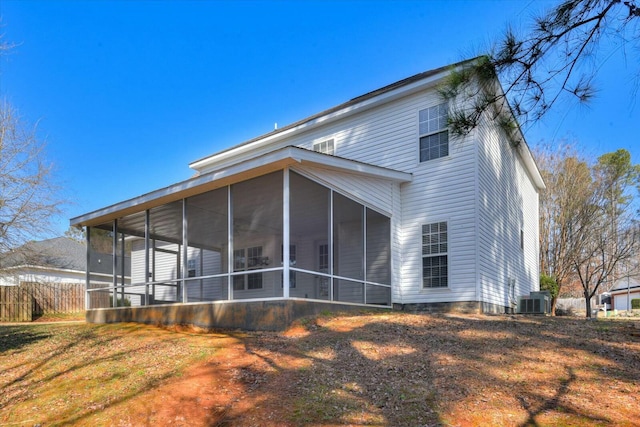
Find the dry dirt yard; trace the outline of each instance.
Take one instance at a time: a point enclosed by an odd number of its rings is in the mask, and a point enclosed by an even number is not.
[[[506,316],[405,314],[390,312],[385,314],[327,315],[302,320],[283,333],[251,333],[195,330],[191,328],[163,328],[141,325],[37,324],[21,326],[0,326],[0,426],[98,425],[119,426],[326,426],[349,425],[388,426],[588,426],[599,425],[640,426],[640,320],[625,320]]]

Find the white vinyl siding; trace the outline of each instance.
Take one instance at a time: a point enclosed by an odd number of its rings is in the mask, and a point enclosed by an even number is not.
[[[516,162],[513,150],[500,148],[495,140],[488,145],[482,141],[486,138],[495,138],[482,129],[476,129],[461,141],[453,138],[448,142],[448,155],[426,162],[420,162],[420,111],[440,105],[441,101],[435,89],[418,92],[359,113],[256,148],[251,153],[229,158],[215,165],[215,169],[221,169],[242,159],[257,157],[275,149],[292,145],[311,150],[314,143],[324,140],[328,134],[340,148],[340,157],[410,173],[413,181],[401,185],[305,164],[295,165],[292,169],[344,194],[391,216],[392,254],[392,302],[400,304],[450,302],[483,301],[504,305],[508,303],[506,280],[513,273],[519,293],[531,287],[532,278],[537,276],[537,193],[520,162]],[[422,225],[446,220],[448,227],[448,288],[422,288]],[[496,255],[505,240],[505,233],[510,233],[523,262],[513,264],[509,271],[502,268]],[[503,210],[517,201],[519,214],[509,212],[510,218],[504,218]],[[502,155],[511,169],[499,170]],[[524,231],[524,249],[520,249],[520,230]],[[298,238],[300,258],[304,242]],[[494,206],[488,206],[492,199],[497,201]],[[505,201],[513,196],[517,200]],[[214,169],[202,169],[203,173]]]
[[[304,171],[335,188],[346,188],[359,199],[392,214],[392,282],[392,298],[394,303],[414,303],[476,300],[475,189],[476,167],[473,133],[469,139],[451,145],[448,157],[421,163],[417,143],[419,136],[419,111],[438,104],[438,96],[432,92],[416,94],[351,118],[347,123],[337,122],[317,135],[330,133],[341,147],[340,156],[346,158],[412,173],[413,181],[399,186],[360,177],[352,179],[353,175],[304,166]],[[449,287],[444,289],[423,289],[422,284],[421,225],[446,219],[451,231],[449,237]],[[314,131],[307,138],[302,137],[299,145],[306,148],[304,140],[314,139]]]
[[[476,283],[475,206],[475,177],[474,142],[470,140],[460,144],[454,156],[434,162],[423,163],[415,170],[413,182],[402,186],[402,239],[403,245],[401,274],[402,275],[402,303],[445,302],[477,301]],[[448,227],[448,288],[423,288],[422,225],[446,220]]]
[[[511,146],[506,137],[500,129],[487,120],[483,120],[478,130],[481,143],[478,147],[479,169],[478,199],[479,219],[479,271],[482,301],[508,307],[520,296],[538,289],[538,195],[518,156],[516,149]]]
[[[393,209],[392,203],[393,199],[393,188],[399,186],[383,179],[376,179],[354,174],[316,167],[305,166],[304,168],[293,167],[292,170],[339,192],[360,203],[374,208],[390,215]]]
[[[187,302],[200,301],[211,301],[227,299],[228,291],[225,278],[219,277],[217,278],[212,278],[189,280],[187,283]],[[194,248],[189,248],[188,253],[189,261],[192,261],[195,266],[195,277],[204,276],[216,275],[222,273],[223,257],[221,253],[216,251]]]

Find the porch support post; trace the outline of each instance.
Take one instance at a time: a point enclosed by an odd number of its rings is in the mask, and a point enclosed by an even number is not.
[[[363,243],[363,254],[362,252],[363,260],[363,298],[364,304],[367,304],[367,260],[366,256],[367,250],[367,210],[366,206],[363,206],[363,225],[362,229]]]
[[[125,290],[125,273],[126,269],[125,260],[125,237],[124,233],[119,233],[120,235],[121,249],[120,254],[121,252],[121,263],[120,267],[121,279],[121,297],[124,306]]]
[[[91,254],[91,238],[90,240],[91,232],[91,227],[87,226],[86,229],[86,264],[85,295],[85,311],[90,309],[90,295],[89,288],[90,290]]]
[[[290,294],[290,223],[289,218],[290,210],[289,208],[290,204],[289,189],[290,180],[289,169],[288,167],[283,170],[283,252],[283,273],[283,298],[289,298]]]
[[[334,210],[333,206],[334,198],[334,194],[333,190],[330,190],[329,197],[329,237],[328,241],[329,249],[329,271],[330,275],[329,284],[329,300],[334,301],[334,237]]]
[[[112,232],[113,232],[112,237],[112,285],[113,297],[112,295],[113,308],[117,307],[117,291],[116,293],[117,279],[118,268],[117,257],[117,245],[118,239],[117,224],[118,222],[116,218],[114,221],[113,219]]]
[[[144,266],[145,270],[144,272],[145,294],[145,298],[144,305],[146,306],[150,305],[149,296],[149,283],[150,261],[149,255],[150,245],[150,211],[147,209],[145,212],[145,225],[144,248]]]
[[[204,259],[203,261],[204,256],[204,252],[203,248],[199,248],[199,275],[202,276],[204,275]],[[203,288],[204,284],[203,279],[200,279],[199,282],[200,297],[200,301],[203,301]]]
[[[187,209],[187,199],[183,197],[182,202],[182,261],[181,276],[181,280],[182,302],[185,303],[187,302],[187,291],[186,289],[187,283],[186,279],[188,275],[187,267],[188,261],[188,232]]]
[[[227,256],[228,286],[228,300],[233,300],[233,277],[231,274],[233,271],[233,226],[233,220],[232,197],[231,187],[229,184],[227,187],[227,204],[228,210],[227,214],[228,224],[227,223],[228,231],[228,252]]]

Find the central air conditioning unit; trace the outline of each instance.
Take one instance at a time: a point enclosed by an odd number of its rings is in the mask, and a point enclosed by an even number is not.
[[[551,302],[550,293],[547,291],[543,291],[539,292],[532,292],[527,296],[522,296],[518,298],[518,314],[548,314],[551,310]]]

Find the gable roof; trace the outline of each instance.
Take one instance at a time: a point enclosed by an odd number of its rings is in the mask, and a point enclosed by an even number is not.
[[[627,291],[627,289],[635,289],[640,288],[640,281],[637,279],[629,278],[627,281],[627,278],[621,278],[623,279],[618,279],[615,286],[610,290],[610,292]]]
[[[462,68],[480,58],[476,57],[449,65],[426,71],[398,81],[354,98],[348,101],[288,125],[197,160],[188,165],[199,173],[208,172],[236,156],[249,155],[251,151],[261,146],[290,137],[298,133],[312,129],[366,110],[436,85],[453,70]],[[516,151],[535,186],[539,190],[546,189],[545,185],[534,158],[521,130],[519,125],[516,132],[512,137],[517,138]],[[498,90],[503,91],[500,82],[496,80]]]
[[[417,74],[356,97],[348,101],[283,127],[192,162],[189,167],[198,171],[231,155],[248,150],[261,143],[269,142],[287,137],[294,133],[314,127],[364,110],[383,103],[422,89],[427,86],[433,85],[447,75],[451,70],[465,65],[477,59],[477,57],[423,72]]]
[[[225,186],[246,179],[282,169],[287,166],[299,164],[306,164],[349,173],[383,179],[393,182],[407,182],[412,180],[412,175],[408,173],[331,155],[316,152],[298,147],[288,146],[245,160],[200,175],[178,183],[71,219],[69,223],[73,226],[94,226],[124,216],[207,191]]]
[[[40,241],[31,241],[7,253],[3,254],[0,258],[0,268],[12,268],[26,266],[33,266],[72,270],[84,270],[86,266],[86,248],[85,244],[76,240],[66,237],[59,237]]]
[[[237,181],[241,175],[246,179],[252,176],[258,176],[299,162],[302,151],[310,152],[305,157],[312,156],[307,161],[357,173],[369,174],[396,182],[411,182],[411,174],[349,159],[317,153],[297,147],[289,146],[269,151],[252,151],[273,142],[283,140],[293,135],[369,109],[434,86],[450,73],[452,69],[463,67],[478,58],[473,58],[417,74],[354,98],[346,102],[291,124],[192,162],[189,166],[198,172],[193,178],[178,183],[71,219],[71,226],[91,226],[123,216],[206,191],[221,187]],[[522,139],[523,144],[518,144],[517,153],[538,189],[544,189],[544,183],[526,142]]]

